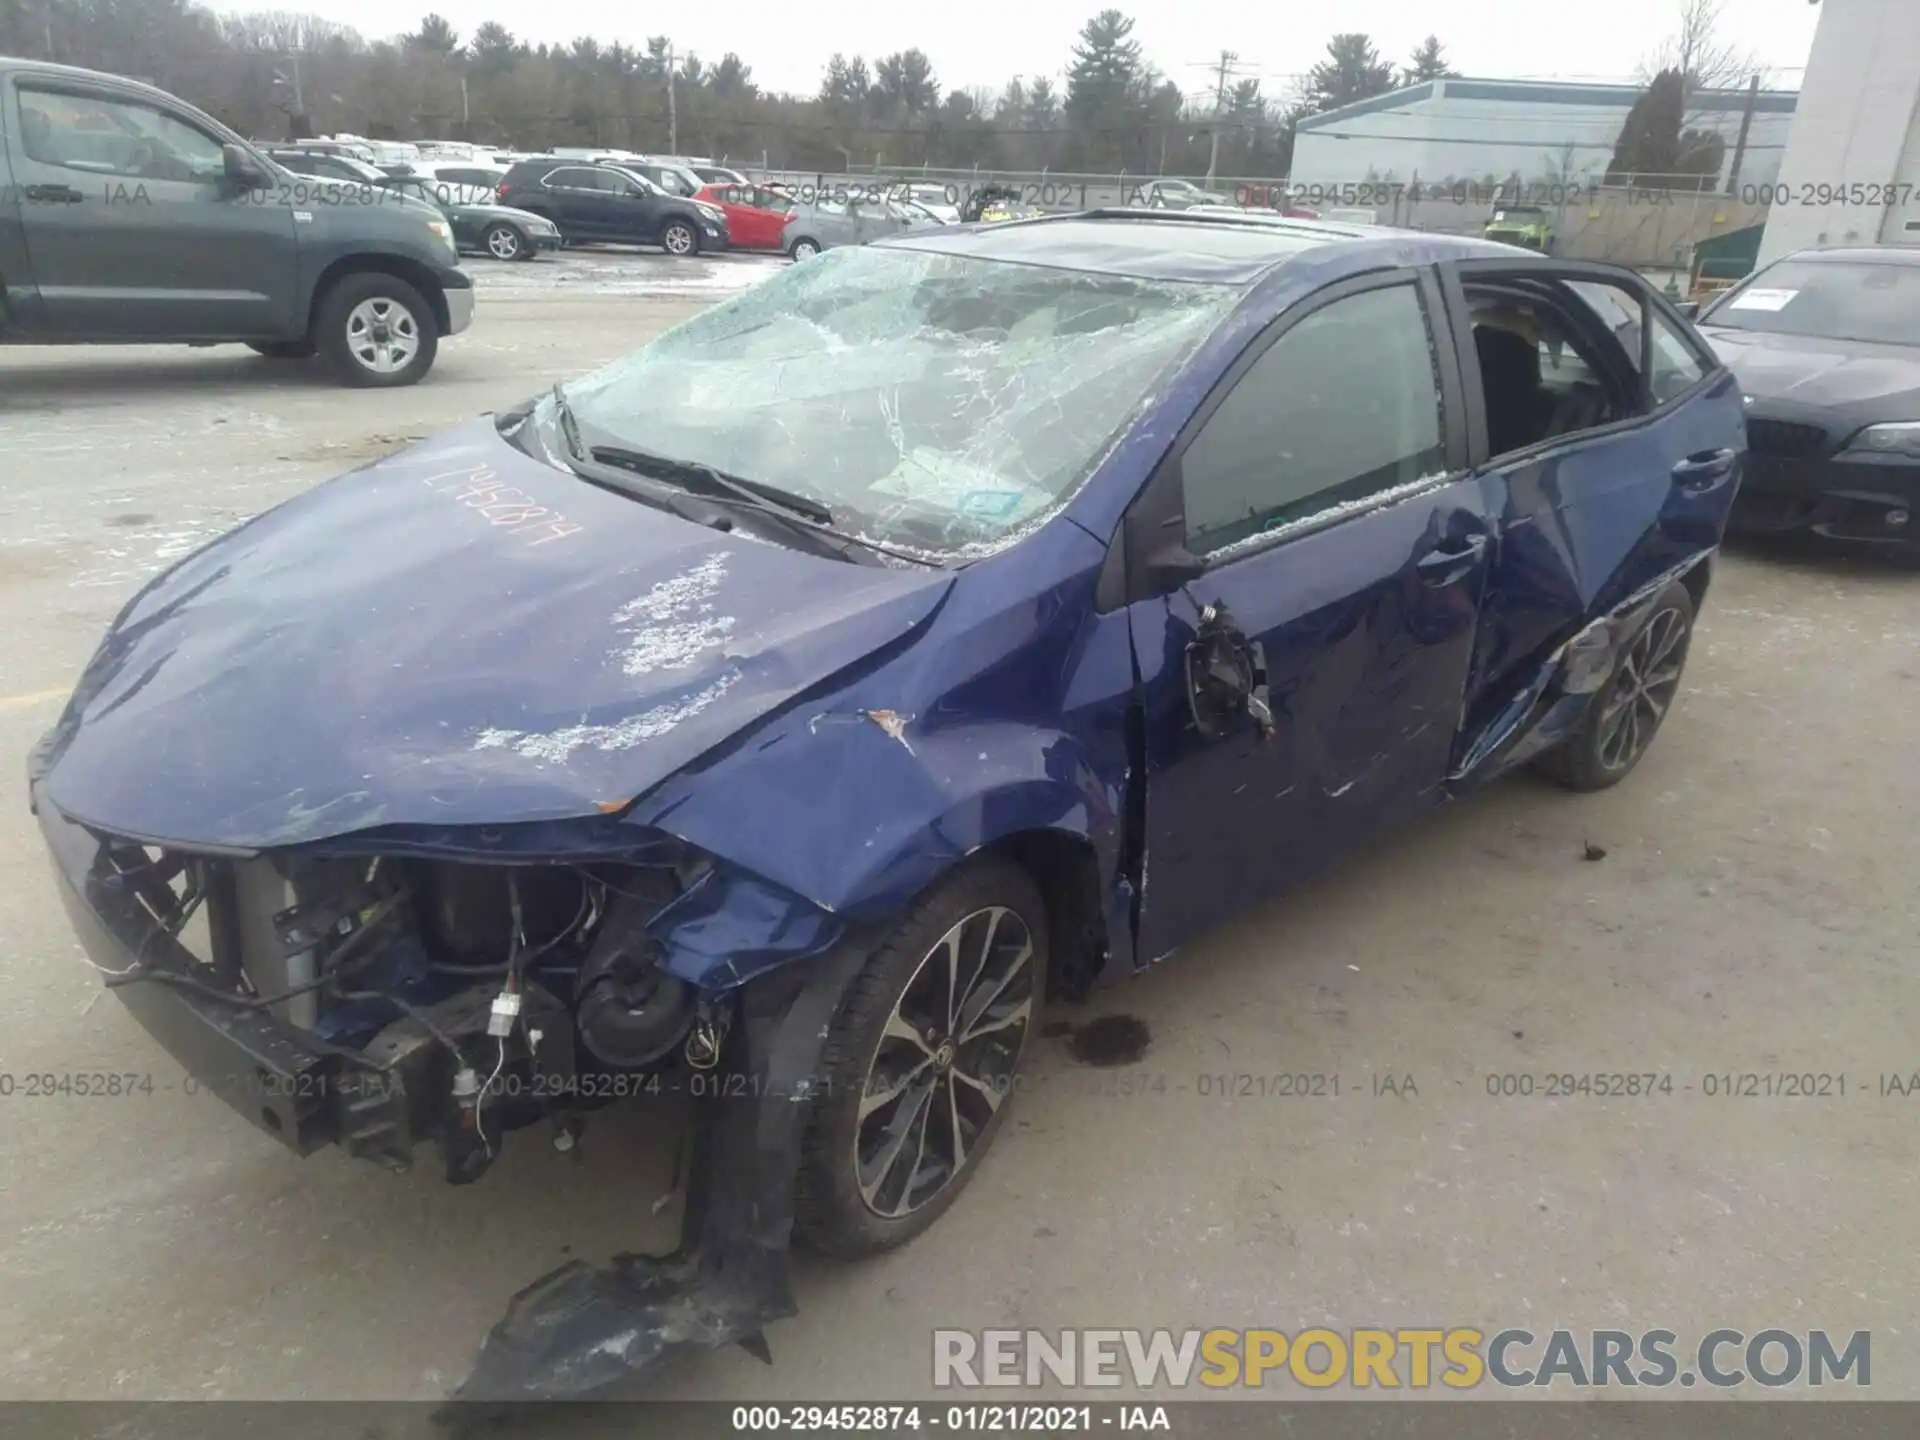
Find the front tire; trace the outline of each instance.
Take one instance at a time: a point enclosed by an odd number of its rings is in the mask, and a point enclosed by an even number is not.
[[[378,272],[364,272],[343,276],[321,300],[315,324],[316,344],[342,383],[355,388],[394,388],[416,383],[432,365],[437,349],[437,327],[433,310],[417,289],[395,276]]]
[[[1578,727],[1562,745],[1536,761],[1536,768],[1567,789],[1585,793],[1611,788],[1634,769],[1650,747],[1675,698],[1689,648],[1695,614],[1691,594],[1677,581],[1660,594],[1647,620],[1626,647],[1605,687],[1595,696]]]
[[[680,258],[687,258],[698,254],[699,246],[699,236],[690,223],[676,220],[668,223],[661,232],[661,247],[670,255]]]
[[[486,253],[496,260],[508,262],[526,258],[530,251],[530,247],[517,228],[507,224],[498,224],[491,227],[486,233],[483,241]]]
[[[1006,1114],[1038,1017],[1048,959],[1046,914],[1039,891],[1024,870],[1001,857],[985,856],[956,871],[919,900],[853,981],[823,1048],[819,1097],[804,1144],[797,1199],[796,1233],[814,1248],[839,1258],[869,1255],[904,1244],[931,1226],[972,1178]]]

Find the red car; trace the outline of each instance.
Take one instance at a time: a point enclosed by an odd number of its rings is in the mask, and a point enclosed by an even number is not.
[[[694,198],[720,206],[724,211],[729,243],[734,248],[781,249],[783,228],[793,216],[790,200],[763,186],[714,183],[700,189]]]

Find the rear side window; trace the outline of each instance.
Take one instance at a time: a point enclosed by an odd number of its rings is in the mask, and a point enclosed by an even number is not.
[[[598,172],[582,167],[558,168],[548,173],[543,182],[547,187],[586,190],[599,189]]]
[[[150,181],[211,182],[224,175],[223,146],[217,138],[153,105],[133,100],[22,85],[18,86],[22,146],[28,157],[37,162],[96,174]]]
[[[1415,286],[1407,284],[1373,290],[1332,302],[1304,319],[1274,342],[1240,378],[1188,447],[1181,460],[1188,547],[1203,555],[1266,531],[1446,470],[1441,395],[1428,317]]]
[[[1641,362],[1641,304],[1637,296],[1633,296],[1613,285],[1586,281],[1572,281],[1566,286],[1594,311],[1619,344],[1630,365],[1637,371]]]
[[[1653,404],[1657,406],[1681,394],[1704,377],[1708,370],[1687,340],[1657,311],[1650,311],[1652,322],[1652,362],[1647,379]],[[1567,286],[1599,315],[1620,343],[1630,365],[1637,373],[1642,363],[1642,304],[1639,297],[1611,285],[1576,280]]]
[[[1653,316],[1651,359],[1648,376],[1652,397],[1657,405],[1680,394],[1702,379],[1706,372],[1700,360],[1686,340],[1657,312]]]

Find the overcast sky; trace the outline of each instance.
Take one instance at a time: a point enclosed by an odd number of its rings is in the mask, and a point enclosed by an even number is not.
[[[565,42],[583,35],[640,46],[649,34],[670,34],[678,49],[711,61],[736,50],[764,88],[812,93],[830,53],[875,57],[915,45],[928,52],[943,88],[1000,87],[1011,75],[1062,75],[1079,28],[1106,0],[962,0],[958,3],[871,5],[844,0],[705,0],[689,5],[636,6],[609,0],[400,0],[260,0],[214,5],[221,10],[302,9],[353,26],[372,40],[411,29],[430,8],[446,16],[465,38],[490,19],[529,41]],[[1672,25],[1681,0],[1343,0],[1325,6],[1308,0],[1194,3],[1190,0],[1132,0],[1117,6],[1133,18],[1145,56],[1189,92],[1210,89],[1219,51],[1237,51],[1239,75],[1260,77],[1264,93],[1280,98],[1320,56],[1334,29],[1364,31],[1398,64],[1428,32],[1437,32],[1455,69],[1472,76],[1625,79]],[[1728,37],[1774,68],[1766,83],[1797,87],[1819,11],[1809,0],[1725,0]]]

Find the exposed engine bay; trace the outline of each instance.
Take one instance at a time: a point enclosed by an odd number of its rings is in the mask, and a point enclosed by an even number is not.
[[[307,1043],[313,1065],[264,1065],[225,1097],[303,1151],[331,1138],[358,1156],[406,1169],[422,1141],[437,1146],[448,1182],[469,1183],[486,1172],[507,1132],[545,1119],[567,1128],[608,1102],[676,1086],[719,1065],[731,1011],[663,967],[665,948],[645,925],[706,877],[704,862],[663,840],[658,860],[610,864],[477,864],[405,857],[315,858],[268,854],[242,859],[184,855],[128,845],[108,847],[102,857],[117,882],[177,941],[204,919],[205,947],[185,944],[193,969],[151,964],[109,979],[109,985],[167,983],[243,1011],[267,1011]]]
[[[431,1146],[449,1183],[475,1182],[499,1155],[506,1133],[546,1120],[557,1148],[570,1149],[592,1111],[676,1090],[696,1102],[689,1146],[678,1172],[685,1192],[680,1244],[667,1256],[624,1254],[597,1268],[576,1259],[531,1282],[492,1331],[454,1402],[505,1402],[586,1394],[678,1349],[739,1344],[768,1359],[762,1327],[795,1312],[787,1272],[797,1172],[827,1024],[870,945],[872,933],[670,837],[626,825],[542,851],[535,837],[505,829],[434,849],[402,836],[380,853],[176,851],[104,835],[39,805],[69,914],[109,986],[196,1080],[299,1154],[332,1144],[391,1168],[407,1168]],[[472,846],[501,847],[513,860],[444,858]]]

